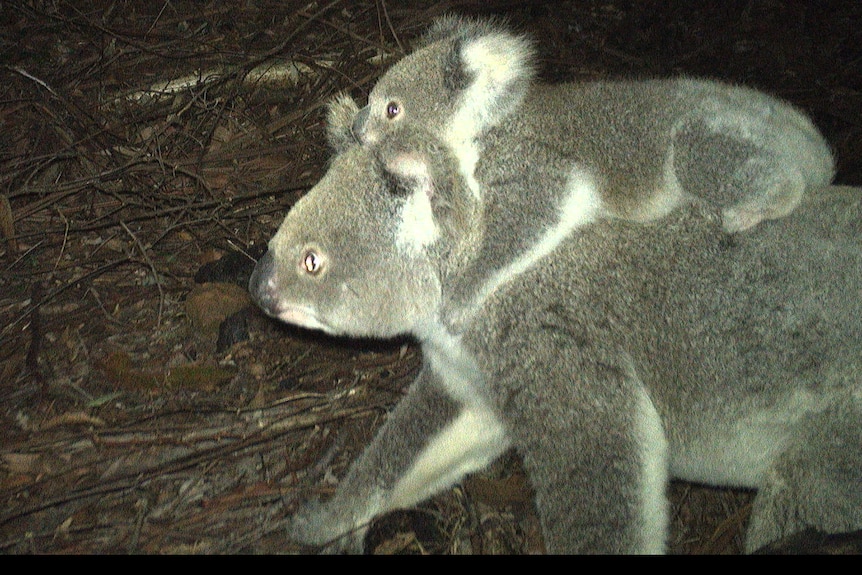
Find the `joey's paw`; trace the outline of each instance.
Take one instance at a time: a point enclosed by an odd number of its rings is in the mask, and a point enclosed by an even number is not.
[[[288,524],[288,537],[293,541],[314,548],[321,553],[328,554],[348,553],[353,554],[361,554],[363,550],[363,541],[365,529],[357,529],[348,521],[341,519],[330,509],[330,505],[313,500],[302,506],[291,518]]]
[[[760,211],[736,207],[724,209],[722,216],[723,229],[728,233],[738,233],[754,227],[764,219],[764,214]]]

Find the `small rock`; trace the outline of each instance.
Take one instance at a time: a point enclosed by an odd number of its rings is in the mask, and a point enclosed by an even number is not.
[[[204,283],[195,287],[187,296],[185,308],[190,321],[194,336],[209,348],[215,344],[219,333],[219,326],[224,320],[251,305],[251,298],[246,290],[232,283]]]

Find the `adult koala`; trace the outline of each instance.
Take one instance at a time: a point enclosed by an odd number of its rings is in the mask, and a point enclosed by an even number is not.
[[[832,533],[862,528],[862,300],[859,289],[862,272],[862,196],[857,189],[826,188],[808,195],[790,216],[762,223],[745,234],[727,234],[718,208],[693,201],[657,221],[585,220],[575,199],[596,193],[588,179],[574,184],[570,164],[504,162],[480,195],[474,194],[448,144],[416,126],[405,125],[376,142],[355,146],[347,134],[353,111],[341,101],[331,111],[333,142],[341,151],[322,180],[291,209],[257,267],[248,287],[265,312],[284,321],[333,334],[382,338],[411,333],[422,345],[423,369],[369,447],[353,465],[330,501],[307,504],[291,521],[290,536],[302,543],[358,551],[369,521],[378,514],[417,503],[480,468],[512,446],[521,454],[534,489],[546,545],[549,552],[663,552],[668,520],[665,492],[668,477],[758,489],[746,542],[749,551],[810,525]]]

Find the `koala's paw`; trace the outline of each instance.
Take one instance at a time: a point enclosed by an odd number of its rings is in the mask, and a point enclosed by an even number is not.
[[[731,207],[723,211],[722,219],[723,229],[730,234],[742,232],[755,226],[765,218],[762,212],[755,210],[738,207]]]
[[[323,554],[336,554],[340,553],[361,554],[363,550],[363,542],[366,529],[354,527],[353,522],[341,517],[330,509],[331,505],[315,500],[305,504],[293,515],[288,524],[288,537],[293,541],[314,548]]]

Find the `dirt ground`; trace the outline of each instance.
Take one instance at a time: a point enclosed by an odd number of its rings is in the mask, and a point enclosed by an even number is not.
[[[337,341],[275,324],[250,307],[244,288],[252,265],[292,204],[322,176],[328,158],[320,110],[329,97],[345,89],[362,102],[379,75],[435,17],[446,12],[504,15],[538,40],[543,80],[556,81],[612,77],[694,75],[745,83],[788,99],[809,112],[837,151],[840,184],[862,184],[862,3],[853,1],[738,0],[717,3],[598,0],[558,2],[234,1],[37,0],[0,3],[0,431],[0,553],[274,553],[302,551],[285,539],[284,520],[306,498],[327,496],[413,378],[421,360],[413,343]],[[414,510],[394,513],[376,522],[365,544],[378,553],[531,553],[543,550],[528,486],[515,455]],[[671,488],[672,528],[670,553],[739,553],[752,494],[674,482]]]

